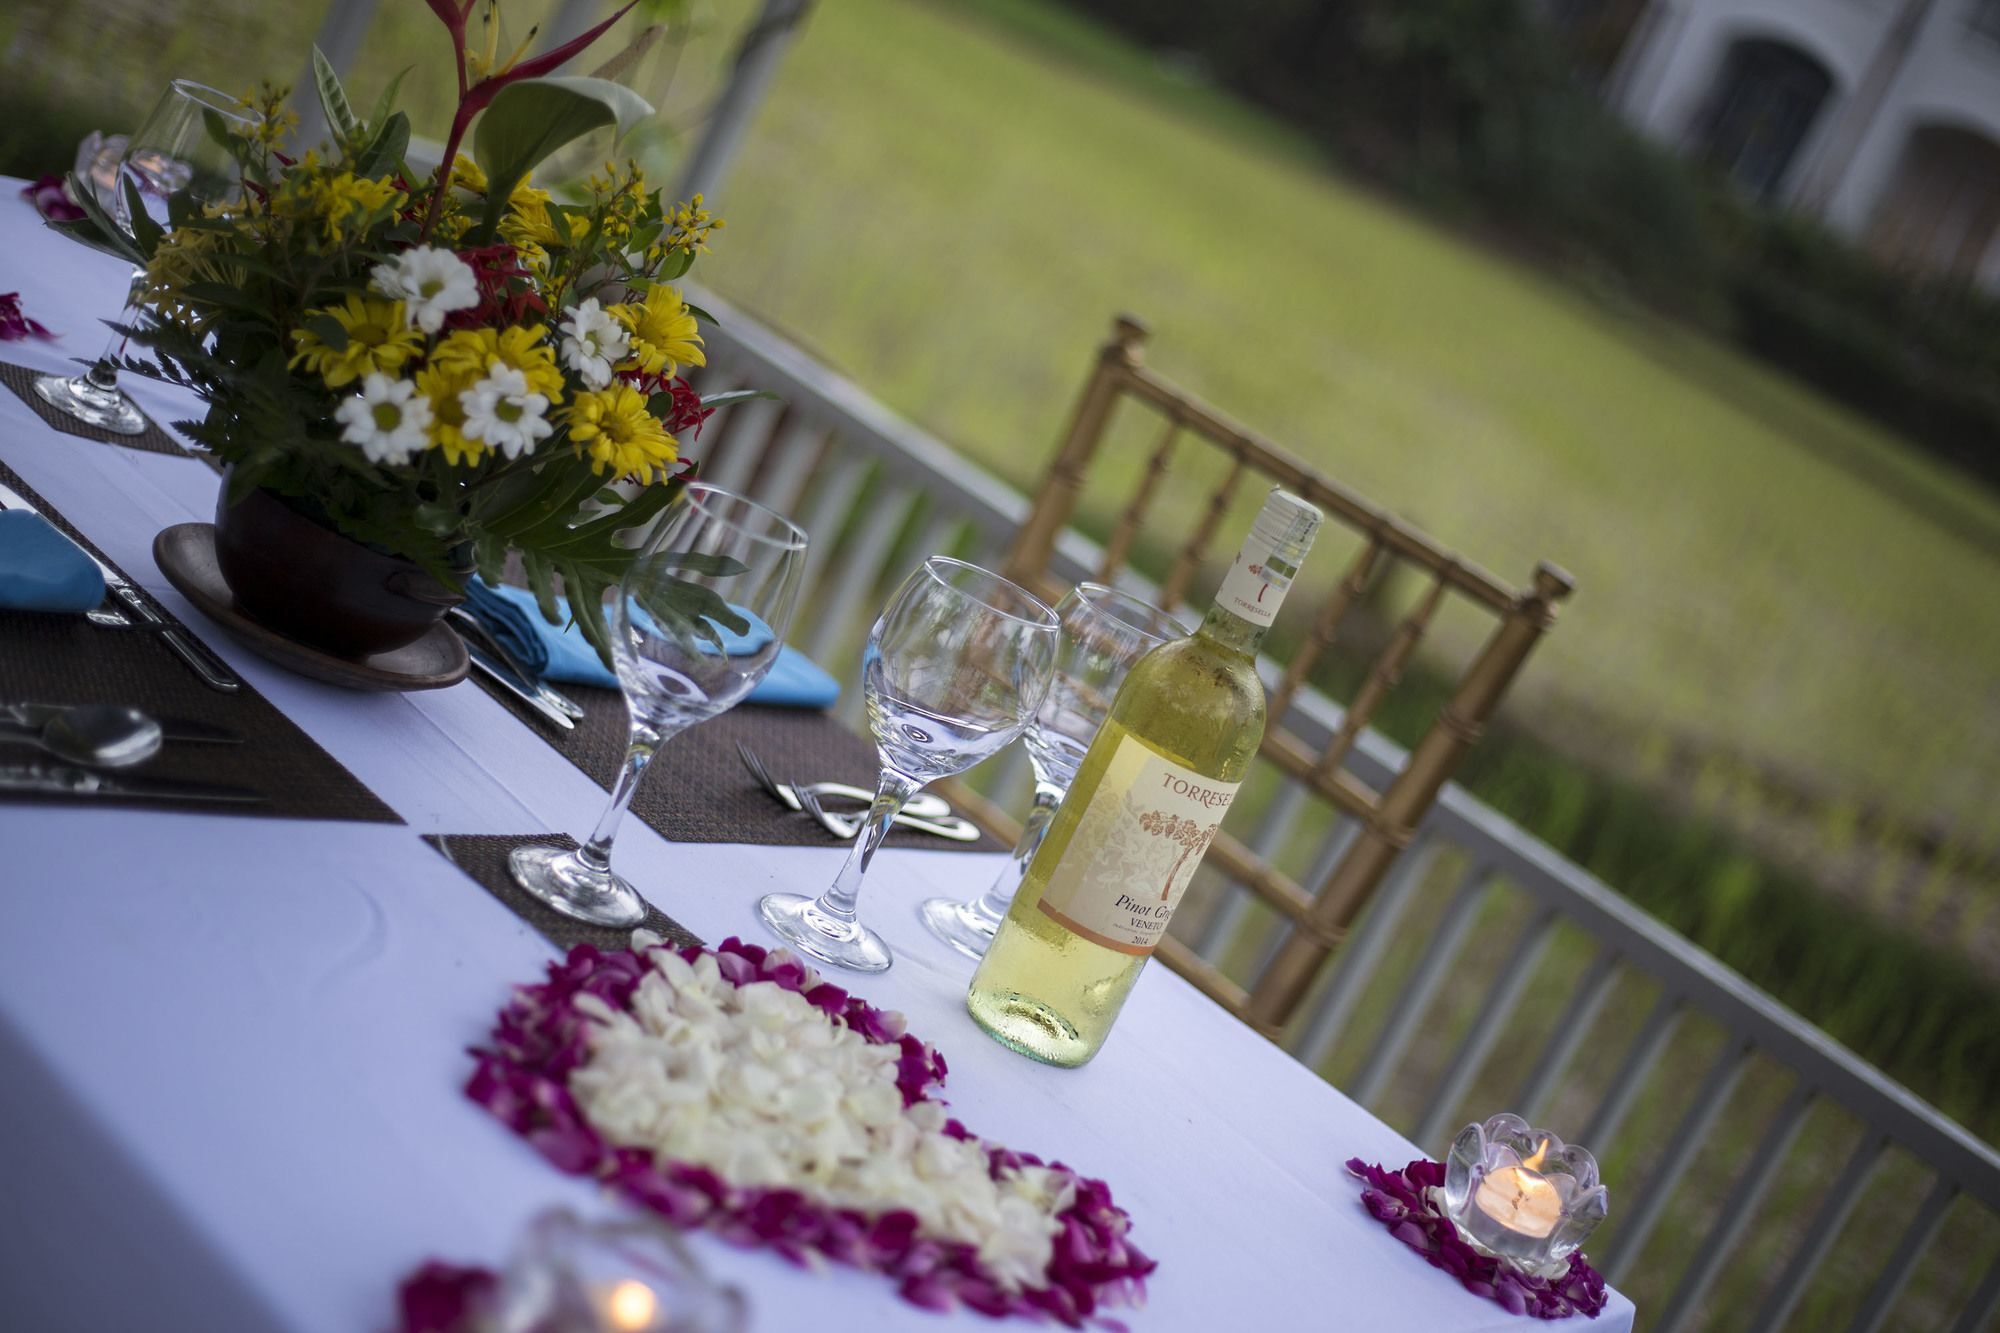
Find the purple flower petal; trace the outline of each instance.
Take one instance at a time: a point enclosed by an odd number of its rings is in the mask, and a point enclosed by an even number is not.
[[[1607,1297],[1604,1280],[1580,1253],[1572,1256],[1567,1270],[1553,1280],[1533,1277],[1471,1247],[1432,1203],[1427,1191],[1443,1182],[1443,1165],[1422,1158],[1395,1172],[1354,1158],[1345,1162],[1346,1170],[1366,1184],[1359,1197],[1364,1208],[1387,1227],[1392,1236],[1423,1256],[1433,1266],[1456,1278],[1470,1293],[1497,1302],[1512,1313],[1552,1320],[1579,1313],[1593,1319],[1605,1308]]]
[[[736,1189],[701,1164],[655,1160],[644,1149],[610,1146],[584,1117],[568,1090],[568,1076],[589,1059],[591,1020],[575,1004],[586,993],[614,1008],[625,1008],[651,965],[643,954],[578,945],[561,962],[550,965],[543,984],[517,988],[475,1061],[465,1092],[567,1173],[593,1176],[678,1226],[702,1226],[731,1244],[768,1248],[796,1264],[821,1256],[886,1274],[909,1301],[936,1310],[964,1304],[989,1315],[1021,1314],[1080,1328],[1102,1305],[1143,1302],[1144,1280],[1158,1265],[1125,1238],[1131,1222],[1100,1180],[1078,1178],[1041,1285],[1009,1292],[984,1271],[972,1246],[919,1235],[915,1214],[897,1209],[877,1216],[822,1206],[794,1190]],[[730,938],[712,951],[690,947],[677,951],[689,963],[710,951],[722,977],[737,985],[764,980],[800,993],[821,1012],[876,1044],[897,1046],[896,1080],[907,1106],[932,1099],[948,1072],[943,1056],[908,1032],[902,1015],[884,1011],[826,982],[790,955]],[[1039,1157],[984,1143],[994,1172],[1043,1163]],[[977,1138],[958,1121],[948,1119],[944,1132],[968,1140]]]

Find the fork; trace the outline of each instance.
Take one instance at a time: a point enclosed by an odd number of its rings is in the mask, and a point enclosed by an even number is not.
[[[795,793],[801,789],[777,781],[759,756],[742,741],[736,741],[736,749],[740,759],[764,791],[789,809],[801,811],[801,798]],[[925,820],[948,820],[953,815],[949,803],[932,793],[920,792],[905,805],[904,812]],[[863,802],[872,802],[874,794],[866,789],[835,782],[805,784],[817,797],[835,796]]]

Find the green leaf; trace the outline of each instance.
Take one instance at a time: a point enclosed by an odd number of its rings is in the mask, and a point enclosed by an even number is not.
[[[572,614],[585,637],[596,649],[601,662],[608,668],[614,669],[609,648],[612,633],[604,617],[604,592],[611,584],[592,576],[588,571],[567,564],[561,566],[565,588]]]
[[[683,302],[688,313],[692,314],[699,320],[706,323],[719,326],[720,322],[710,313],[703,308],[691,302]]]
[[[657,281],[672,281],[684,275],[692,266],[695,254],[689,249],[676,249],[668,254],[657,277]]]
[[[121,177],[126,216],[125,220],[129,226],[135,246],[145,259],[150,260],[163,234],[162,229],[146,209],[144,200],[135,181],[128,176]]]
[[[718,408],[740,402],[761,399],[776,401],[781,401],[778,395],[768,390],[756,389],[743,389],[716,393],[702,399],[703,408]]]
[[[355,116],[342,87],[338,75],[325,55],[315,43],[312,51],[311,62],[316,90],[329,127],[343,146],[347,144],[357,135],[357,124]]]
[[[536,551],[522,551],[523,570],[530,588],[534,592],[540,612],[548,623],[559,625],[563,624],[552,586],[552,570]]]
[[[651,557],[652,563],[661,568],[683,569],[713,577],[729,577],[745,572],[749,566],[732,557],[697,552],[676,553]]]
[[[204,108],[201,114],[205,131],[212,142],[228,151],[233,158],[240,157],[241,142],[232,135],[229,123],[223,119],[220,113],[211,108]]]
[[[593,129],[615,125],[619,134],[653,113],[653,108],[635,93],[610,81],[585,77],[558,77],[520,81],[502,88],[480,116],[474,133],[473,156],[488,177],[487,228],[497,226],[512,190],[542,161],[560,148]]]
[[[464,525],[463,518],[455,506],[438,502],[424,502],[418,504],[413,511],[413,516],[417,524],[426,531],[438,536],[451,536],[461,531]]]
[[[345,351],[349,342],[345,327],[330,314],[316,314],[302,321],[302,327],[315,334],[327,347],[336,352]]]
[[[109,255],[113,255],[129,264],[143,263],[143,259],[132,246],[129,238],[119,237],[121,244],[108,238],[98,223],[88,217],[80,219],[57,221],[49,221],[46,225],[70,238]]]
[[[371,126],[381,126],[394,108],[395,99],[400,89],[401,83],[415,66],[406,66],[393,77],[379,98],[367,122]]]
[[[379,130],[357,158],[356,174],[370,178],[378,177],[400,168],[410,140],[410,123],[407,116],[399,111],[384,120]]]

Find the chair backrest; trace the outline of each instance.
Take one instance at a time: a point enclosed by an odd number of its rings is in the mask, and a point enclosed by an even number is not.
[[[1122,315],[1101,351],[1063,440],[1005,560],[1006,574],[1054,599],[1068,583],[1053,571],[1058,539],[1071,521],[1120,401],[1131,398],[1161,419],[1160,433],[1102,549],[1097,581],[1116,582],[1140,536],[1155,536],[1145,522],[1184,436],[1219,455],[1226,471],[1187,536],[1172,552],[1155,598],[1166,610],[1181,605],[1247,475],[1283,487],[1321,507],[1329,523],[1350,529],[1361,543],[1341,579],[1313,614],[1309,635],[1293,652],[1272,698],[1260,754],[1288,781],[1356,822],[1357,834],[1316,886],[1307,889],[1225,830],[1210,847],[1205,865],[1264,900],[1286,920],[1283,939],[1248,987],[1175,938],[1162,941],[1159,957],[1240,1018],[1274,1038],[1292,1016],[1315,978],[1469,749],[1573,584],[1554,564],[1538,564],[1528,589],[1513,588],[1175,387],[1141,364],[1146,328]],[[1451,689],[1449,697],[1391,782],[1378,791],[1342,768],[1345,757],[1407,665],[1447,596],[1463,599],[1498,622]],[[1291,706],[1350,613],[1379,579],[1397,564],[1416,570],[1429,584],[1384,643],[1326,743],[1314,747],[1286,725]]]

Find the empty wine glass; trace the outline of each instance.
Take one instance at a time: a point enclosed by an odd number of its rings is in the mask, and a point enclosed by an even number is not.
[[[984,568],[934,555],[905,580],[871,630],[862,661],[867,716],[876,741],[881,774],[865,823],[835,881],[817,899],[798,894],[774,894],[761,899],[758,911],[768,925],[793,946],[819,960],[860,971],[884,971],[894,958],[886,941],[857,919],[857,898],[869,863],[903,804],[927,783],[964,771],[1015,741],[1035,715],[1050,686],[1060,626],[1053,612],[1030,592]]]
[[[970,900],[932,898],[919,905],[919,915],[931,932],[971,959],[982,957],[1047,831],[1052,818],[1127,672],[1140,657],[1165,640],[1187,636],[1192,631],[1166,612],[1138,598],[1102,584],[1087,582],[1077,585],[1055,608],[1062,630],[1052,687],[1023,737],[1035,778],[1035,799],[1009,860],[983,894]]]
[[[696,482],[688,486],[641,555],[632,562],[607,607],[613,661],[630,717],[629,747],[606,810],[586,844],[574,850],[540,844],[517,848],[508,859],[513,877],[522,888],[565,915],[606,927],[631,926],[645,918],[645,902],[631,884],[611,870],[612,840],[648,764],[664,740],[737,704],[764,678],[779,654],[796,602],[808,537],[804,531],[774,511],[722,488]]]
[[[240,197],[241,183],[230,139],[258,127],[263,118],[232,96],[193,81],[174,80],[137,131],[127,141],[118,165],[118,182],[112,190],[114,219],[123,231],[132,232],[131,204],[134,187],[142,207],[164,215],[166,197],[184,189],[197,206],[228,203]],[[101,355],[82,376],[44,375],[33,382],[41,398],[70,416],[107,431],[123,434],[142,434],[147,424],[143,413],[119,387],[115,357],[124,337],[114,332]],[[118,324],[132,326],[139,314],[144,271],[136,271]]]

